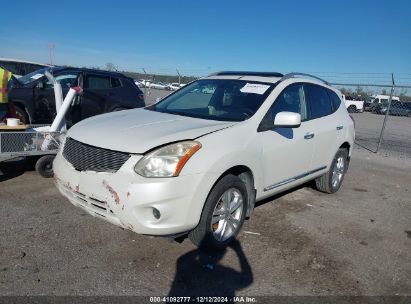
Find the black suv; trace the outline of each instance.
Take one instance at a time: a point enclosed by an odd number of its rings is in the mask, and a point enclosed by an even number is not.
[[[56,114],[54,90],[52,85],[44,75],[45,70],[49,70],[61,85],[63,92],[63,97],[66,95],[70,87],[79,86],[83,88],[83,94],[75,99],[69,112],[66,116],[68,126],[88,117],[108,112],[141,107],[145,106],[144,95],[131,78],[129,78],[120,73],[81,68],[65,67],[54,67],[41,69],[14,80],[12,89],[9,94],[9,99],[12,104],[17,115],[23,123],[47,124],[51,123]]]

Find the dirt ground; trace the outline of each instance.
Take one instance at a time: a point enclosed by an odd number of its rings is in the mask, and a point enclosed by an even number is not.
[[[212,255],[200,252],[187,240],[180,244],[166,239],[149,237],[122,230],[102,220],[92,217],[70,203],[58,193],[51,179],[43,179],[30,169],[23,160],[0,163],[0,291],[0,295],[147,295],[155,296],[172,295],[242,295],[246,296],[277,295],[411,295],[411,165],[409,161],[378,156],[356,149],[344,183],[338,194],[328,195],[317,192],[308,185],[260,203],[251,219],[246,222],[236,243],[224,252]]]

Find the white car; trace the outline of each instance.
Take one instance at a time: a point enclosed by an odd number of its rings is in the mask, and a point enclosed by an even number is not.
[[[149,107],[100,115],[82,121],[71,128],[54,162],[55,180],[59,191],[75,205],[100,218],[137,233],[160,236],[181,236],[187,234],[194,244],[208,248],[219,248],[225,246],[238,234],[245,218],[250,218],[256,202],[314,179],[319,190],[328,193],[335,193],[340,187],[347,169],[354,141],[354,124],[341,100],[341,93],[315,77],[304,74],[290,74],[247,72],[221,72],[196,81]],[[203,88],[214,88],[213,94],[203,93]]]
[[[133,82],[140,88],[144,88],[145,87],[144,83],[136,80]]]
[[[167,87],[167,85],[163,83],[150,83],[149,88],[154,89],[158,89],[165,90]]]
[[[167,89],[173,91],[175,91],[179,89],[185,85],[186,84],[173,83],[171,83],[167,85]]]

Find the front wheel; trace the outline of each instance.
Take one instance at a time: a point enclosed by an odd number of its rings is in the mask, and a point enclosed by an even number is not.
[[[337,153],[334,158],[330,168],[328,172],[321,176],[315,179],[316,187],[319,191],[327,193],[334,193],[338,191],[341,186],[346,172],[348,168],[348,153],[347,149],[339,149]]]
[[[206,250],[216,250],[224,248],[236,237],[242,226],[246,215],[248,198],[245,184],[241,179],[233,175],[227,175],[222,178],[214,187],[211,191],[206,201],[198,226],[188,234],[190,239],[196,246]]]
[[[14,109],[14,111],[17,117],[22,123],[27,125],[28,124],[30,123],[29,120],[28,116],[25,110],[21,107],[17,105],[13,105]]]

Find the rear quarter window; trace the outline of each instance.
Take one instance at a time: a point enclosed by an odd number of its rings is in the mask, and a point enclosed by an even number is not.
[[[328,89],[327,91],[329,95],[331,102],[333,110],[334,113],[338,108],[339,108],[341,104],[341,100],[337,94],[333,91]]]

